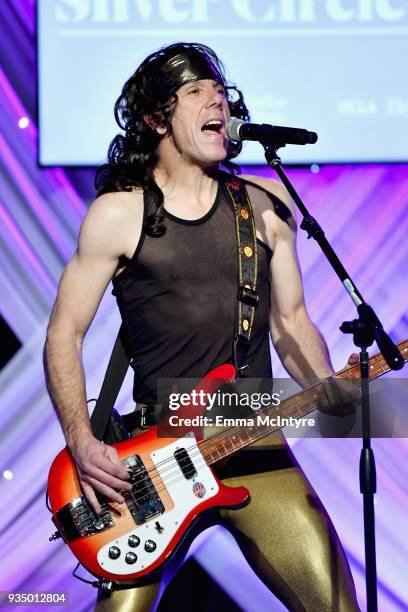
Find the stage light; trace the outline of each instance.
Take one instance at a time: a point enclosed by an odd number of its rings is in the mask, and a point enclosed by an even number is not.
[[[26,117],[22,117],[19,119],[18,126],[22,129],[26,128],[29,124],[29,119]]]
[[[319,165],[315,163],[313,163],[310,167],[311,172],[316,174],[319,173],[320,169]]]
[[[10,470],[5,470],[4,469],[3,474],[4,479],[8,480],[12,480],[14,475],[13,474]]]

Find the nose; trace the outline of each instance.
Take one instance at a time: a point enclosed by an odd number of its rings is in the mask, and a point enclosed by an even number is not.
[[[223,102],[225,98],[225,95],[217,88],[213,88],[213,86],[209,92],[207,99],[207,105],[209,108],[212,107],[222,107]]]

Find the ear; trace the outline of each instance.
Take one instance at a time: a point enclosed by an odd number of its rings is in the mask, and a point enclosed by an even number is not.
[[[144,115],[143,118],[146,123],[151,129],[156,131],[159,135],[164,135],[168,132],[166,127],[162,125],[158,125],[155,119],[150,115]]]

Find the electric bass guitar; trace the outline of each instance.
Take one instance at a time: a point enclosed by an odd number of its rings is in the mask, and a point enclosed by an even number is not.
[[[135,581],[157,570],[172,557],[194,522],[206,511],[217,508],[240,508],[249,501],[249,492],[245,487],[229,488],[219,481],[210,466],[281,428],[271,424],[272,419],[262,419],[262,424],[227,427],[206,438],[200,437],[201,429],[185,427],[183,432],[178,427],[176,437],[163,437],[162,430],[158,436],[159,423],[138,436],[113,445],[130,475],[133,491],[122,493],[126,503],[103,502],[100,516],[96,515],[80,489],[74,462],[67,447],[59,453],[51,466],[48,482],[49,499],[54,521],[58,531],[51,539],[61,536],[82,565],[95,576],[106,580],[120,582]],[[316,408],[316,387],[311,387],[262,412],[262,415],[300,418]],[[235,368],[228,364],[217,368],[204,377],[196,389],[212,394],[223,384],[234,381]],[[388,372],[389,368],[382,355],[378,353],[369,359],[369,379],[374,379]],[[336,376],[346,379],[359,379],[361,367],[357,364],[339,372]],[[408,339],[398,345],[406,363],[408,360]],[[183,411],[187,415],[188,405]]]

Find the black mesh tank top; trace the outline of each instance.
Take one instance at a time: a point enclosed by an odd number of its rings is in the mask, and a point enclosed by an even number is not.
[[[158,378],[201,378],[213,368],[224,363],[232,363],[235,309],[238,289],[238,260],[233,205],[220,180],[215,201],[208,213],[200,219],[191,221],[180,219],[164,210],[166,231],[163,236],[155,238],[143,233],[135,253],[122,272],[113,279],[113,293],[116,297],[123,322],[128,334],[131,353],[131,365],[135,373],[134,398],[135,402],[156,403],[156,382]],[[249,362],[245,376],[257,378],[271,378],[269,343],[269,309],[270,305],[268,269],[272,252],[264,243],[258,240],[258,276],[257,289],[260,299],[255,312],[254,325],[248,354]],[[146,192],[144,196],[145,217],[151,212]]]

